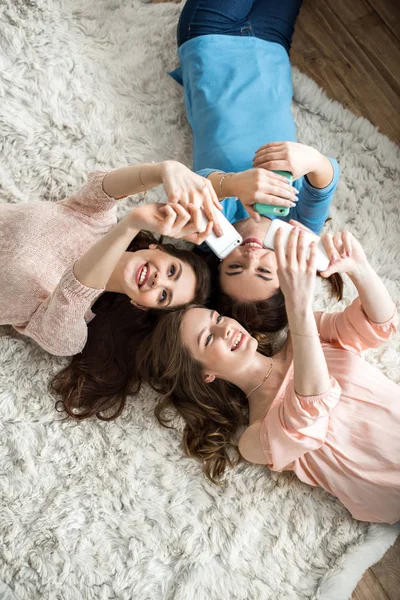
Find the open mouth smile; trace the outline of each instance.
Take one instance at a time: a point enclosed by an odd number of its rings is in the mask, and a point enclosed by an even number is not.
[[[248,247],[250,247],[258,249],[265,249],[263,245],[258,239],[254,238],[247,238],[242,242],[241,246]]]
[[[242,332],[238,331],[237,331],[236,335],[233,338],[233,342],[231,346],[231,351],[234,351],[241,347],[245,340],[245,336],[246,337]]]
[[[136,279],[137,284],[139,288],[139,289],[144,286],[147,282],[149,278],[150,274],[150,269],[148,265],[148,263],[146,263],[140,267],[139,268],[137,272]]]

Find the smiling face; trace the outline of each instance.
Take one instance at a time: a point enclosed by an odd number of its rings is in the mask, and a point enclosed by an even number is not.
[[[219,277],[222,291],[238,301],[254,302],[268,299],[274,294],[279,287],[279,282],[277,274],[277,264],[274,252],[265,248],[260,240],[256,237],[247,237],[240,246],[228,255],[221,263]]]
[[[196,278],[193,268],[183,261],[161,250],[156,245],[151,245],[149,249],[139,250],[135,252],[128,252],[124,253],[121,283],[122,291],[130,297],[133,303],[140,308],[164,308],[182,306],[193,300],[195,294]]]
[[[191,308],[183,316],[181,327],[181,340],[191,354],[193,358],[201,363],[204,369],[205,381],[210,382],[218,377],[229,381],[233,372],[237,373],[246,370],[254,358],[258,344],[238,322],[232,319],[220,316],[216,311],[200,308]]]

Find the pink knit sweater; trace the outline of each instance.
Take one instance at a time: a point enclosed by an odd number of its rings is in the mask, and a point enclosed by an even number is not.
[[[48,202],[20,204],[0,204],[0,325],[10,324],[18,331],[32,338],[45,350],[55,355],[72,355],[81,352],[87,340],[87,323],[93,316],[89,308],[104,290],[92,289],[81,284],[74,276],[73,266],[78,258],[116,223],[116,200],[108,196],[103,190],[102,184],[105,172],[96,172],[89,175],[88,182],[79,192],[67,199],[56,203]]]

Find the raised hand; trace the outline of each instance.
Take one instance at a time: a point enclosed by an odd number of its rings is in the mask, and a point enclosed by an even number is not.
[[[294,207],[297,200],[298,191],[292,186],[288,182],[287,178],[281,175],[260,168],[256,168],[236,173],[224,180],[222,192],[227,196],[237,196],[240,200],[250,215],[258,222],[260,221],[260,215],[253,209],[252,205],[257,202],[271,205],[289,207]]]
[[[335,272],[344,273],[351,275],[356,273],[361,268],[365,267],[368,263],[365,253],[361,245],[350,232],[339,232],[334,234],[326,234],[321,238],[330,261],[328,268],[323,272],[321,272],[321,276],[326,278]]]
[[[161,165],[161,176],[164,187],[169,203],[179,204],[186,209],[191,205],[202,208],[208,221],[213,221],[213,206],[220,210],[223,208],[219,201],[216,193],[210,181],[207,179],[198,175],[177,161],[164,161]],[[214,230],[217,235],[222,235],[222,231],[217,223],[214,223]]]
[[[131,225],[138,230],[144,229],[156,233],[179,239],[183,238],[198,245],[202,243],[210,235],[213,225],[213,221],[209,222],[205,231],[200,232],[201,226],[201,209],[190,204],[185,208],[179,204],[175,203],[164,204],[160,203],[142,205],[134,209],[130,214]]]
[[[289,236],[286,250],[283,240],[282,230],[278,229],[275,235],[274,244],[278,268],[277,272],[279,280],[280,287],[285,297],[285,302],[288,310],[290,309],[296,312],[311,308],[315,288],[316,272],[316,242],[310,243],[302,229],[294,227]],[[307,258],[308,250],[310,249],[309,257]]]
[[[322,181],[322,185],[317,185],[317,187],[323,187],[329,184],[333,175],[333,169],[329,160],[322,154],[314,148],[306,145],[295,142],[273,142],[260,147],[256,152],[253,161],[253,167],[273,170],[288,171],[292,173],[294,180],[298,179],[307,174],[316,174],[317,178]]]

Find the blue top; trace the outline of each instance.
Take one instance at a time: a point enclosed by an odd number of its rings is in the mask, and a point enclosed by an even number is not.
[[[292,96],[291,69],[288,55],[283,45],[248,36],[205,35],[191,39],[179,47],[180,67],[170,74],[183,85],[187,118],[193,132],[193,154],[194,170],[205,177],[212,171],[236,172],[252,168],[252,161],[255,151],[264,144],[276,141],[296,141],[296,129],[291,110]],[[303,177],[293,183],[300,192],[298,203],[283,220],[296,219],[318,234],[329,214],[329,208],[339,175],[339,169],[335,159],[330,159],[334,169],[333,181],[324,189],[316,189]],[[223,200],[223,212],[231,223],[247,218],[248,214],[240,202],[233,198]]]

